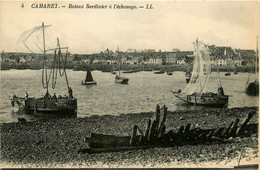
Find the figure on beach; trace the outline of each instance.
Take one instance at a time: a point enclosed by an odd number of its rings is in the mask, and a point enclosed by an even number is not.
[[[218,87],[218,93],[216,94],[224,96],[224,91],[222,86]]]
[[[71,87],[69,87],[68,91],[69,95],[69,99],[70,97],[72,100],[73,96],[73,91]]]
[[[27,92],[26,91],[25,99],[28,99],[29,96]]]

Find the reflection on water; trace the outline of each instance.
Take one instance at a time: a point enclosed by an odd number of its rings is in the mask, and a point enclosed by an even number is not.
[[[81,85],[81,81],[85,78],[87,72],[68,70],[69,83],[73,90],[74,95],[78,100],[78,117],[84,117],[92,115],[116,115],[130,113],[134,113],[154,111],[156,104],[164,105],[168,106],[168,110],[191,110],[212,109],[198,106],[189,105],[175,98],[171,91],[171,90],[175,91],[179,89],[183,89],[186,85],[185,76],[185,72],[173,72],[172,76],[165,74],[155,74],[152,72],[144,72],[125,74],[123,75],[130,79],[128,85],[116,84],[114,80],[115,75],[98,71],[92,71],[93,79],[98,82],[96,86],[85,86]],[[22,117],[28,120],[34,120],[40,117],[38,117],[21,113],[17,108],[12,108],[11,105],[10,98],[15,94],[23,98],[28,91],[30,97],[43,97],[46,91],[42,88],[41,79],[41,70],[8,70],[6,71],[1,71],[1,97],[0,110],[1,122],[17,122],[17,117]],[[251,106],[258,106],[258,97],[247,96],[244,92],[246,82],[248,77],[248,73],[240,73],[236,75],[233,74],[227,77],[221,72],[222,87],[223,86],[225,94],[230,95],[228,108],[236,107]],[[67,94],[67,87],[64,78],[59,77],[57,81],[56,89],[50,89],[50,94],[56,93],[57,96]],[[209,82],[208,90],[211,91],[216,92],[217,88],[217,74],[213,72]]]

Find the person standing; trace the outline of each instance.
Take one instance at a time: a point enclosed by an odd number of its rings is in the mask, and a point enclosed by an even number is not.
[[[69,87],[68,91],[69,95],[69,99],[70,97],[72,100],[73,96],[73,91],[71,87]]]

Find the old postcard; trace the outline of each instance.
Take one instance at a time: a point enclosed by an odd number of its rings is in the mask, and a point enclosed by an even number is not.
[[[249,2],[243,1],[121,1],[13,1],[5,0],[0,2],[1,91],[0,110],[1,150],[1,168],[152,168],[235,168],[233,167],[258,169],[259,155],[258,145],[259,69],[260,2],[254,1]]]

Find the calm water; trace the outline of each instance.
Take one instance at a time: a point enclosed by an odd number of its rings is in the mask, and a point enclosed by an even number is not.
[[[173,72],[172,76],[164,74],[155,74],[152,72],[143,72],[128,74],[123,74],[130,79],[129,85],[115,84],[114,79],[115,75],[98,71],[93,71],[92,74],[97,84],[96,86],[87,87],[81,85],[81,81],[85,78],[86,72],[68,70],[67,72],[70,86],[72,87],[74,96],[78,99],[78,117],[84,117],[92,115],[116,115],[130,113],[137,113],[141,112],[154,111],[156,104],[165,105],[167,106],[169,110],[210,109],[208,108],[191,106],[175,98],[171,92],[179,89],[183,89],[186,85],[184,72]],[[15,94],[23,98],[28,91],[30,97],[42,97],[46,91],[42,88],[41,81],[41,70],[8,70],[6,71],[1,71],[1,91],[0,114],[0,122],[17,122],[17,117],[23,117],[28,120],[34,120],[39,118],[19,112],[18,113],[17,108],[11,108],[10,98]],[[240,73],[236,75],[233,74],[226,78],[222,72],[221,75],[222,85],[226,94],[231,95],[229,101],[229,108],[247,106],[258,106],[258,97],[247,96],[244,92],[246,82],[248,77],[248,73]],[[65,83],[65,79],[58,77],[56,88],[50,90],[50,94],[62,95],[67,94],[67,87]],[[210,90],[216,91],[217,87],[217,77],[216,73],[212,73],[209,83]],[[255,75],[251,75],[252,79]]]

